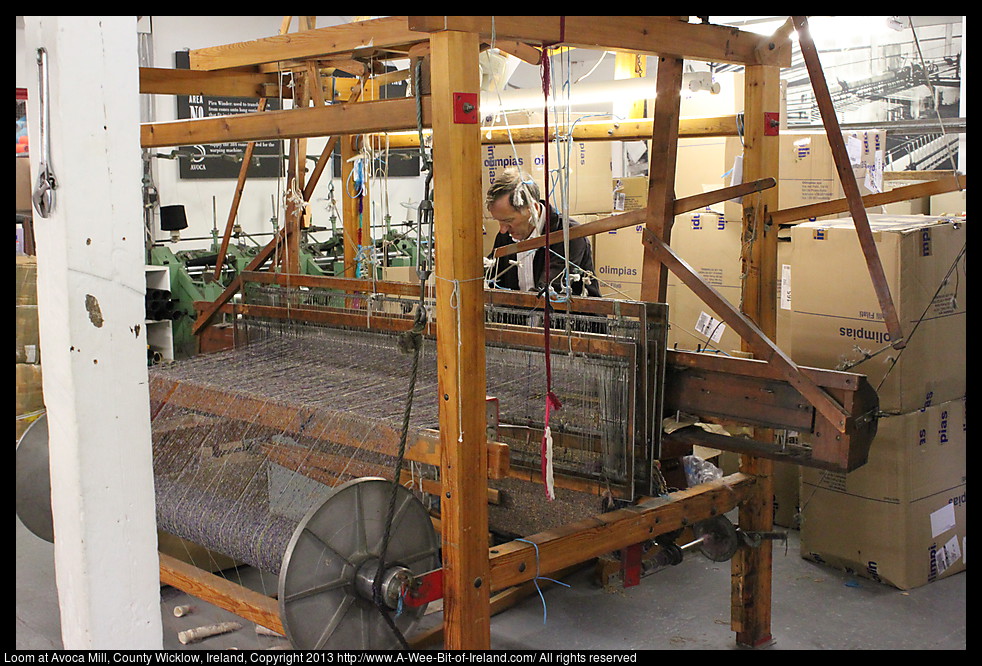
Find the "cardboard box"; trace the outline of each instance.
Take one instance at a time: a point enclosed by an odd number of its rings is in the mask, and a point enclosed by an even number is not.
[[[15,176],[15,207],[17,212],[28,212],[32,210],[32,195],[33,185],[31,180],[30,167],[30,161],[28,155],[16,155]]]
[[[600,282],[601,297],[624,300],[640,300],[643,257],[642,233],[644,228],[642,224],[593,235],[594,249],[595,272]]]
[[[727,210],[736,217],[731,218],[710,211],[699,211],[677,217],[672,230],[671,244],[676,253],[727,301],[738,307],[741,299],[742,281],[741,243],[742,223],[738,206],[729,203]],[[722,316],[711,309],[674,275],[669,274],[668,291],[669,317],[671,325],[668,336],[669,347],[688,350],[708,347],[728,352],[741,349],[741,339],[722,320]]]
[[[37,265],[35,256],[17,256],[15,262],[15,303],[18,305],[37,305],[37,290],[36,286],[37,278]]]
[[[936,195],[929,197],[929,214],[933,215],[956,216],[965,216],[967,207],[967,194],[965,189],[957,192],[952,192]]]
[[[570,215],[594,213],[611,210],[611,152],[609,142],[574,142],[568,146],[561,146],[564,153],[560,161],[560,147],[551,142],[549,148],[549,171],[556,172],[561,163],[568,164],[568,211]],[[497,177],[505,168],[516,167],[529,174],[539,187],[541,198],[545,201],[547,183],[552,187],[549,194],[550,203],[558,210],[562,210],[562,187],[559,183],[558,176],[548,177],[545,167],[545,152],[541,143],[533,144],[506,144],[482,146],[482,194],[486,193]],[[484,218],[491,219],[485,208]]]
[[[844,194],[832,155],[827,136],[824,132],[788,132],[782,131],[780,135],[779,160],[779,210],[843,198]],[[884,130],[844,131],[843,136],[853,167],[853,173],[862,196],[884,191],[883,175],[886,134]],[[740,138],[728,138],[727,143],[727,164],[735,167],[726,185],[742,183],[742,171],[738,166],[743,150]],[[835,216],[827,216],[819,219],[828,219]]]
[[[965,357],[966,341],[966,267],[964,254],[943,286],[944,278],[965,246],[967,225],[929,216],[897,217],[870,215],[870,223],[890,292],[908,344],[901,354],[891,348],[854,366],[850,371],[867,375],[872,386],[878,387],[880,410],[892,413],[907,413],[925,406],[957,398],[966,394]],[[835,369],[841,363],[861,359],[864,352],[874,353],[890,346],[889,336],[851,218],[798,224],[792,231],[791,324],[793,358],[799,365]]]
[[[40,363],[39,346],[38,305],[16,305],[15,332],[16,364],[35,364]]]
[[[965,402],[963,398],[911,413],[881,418],[867,465],[847,474],[807,468],[802,470],[801,499],[801,557],[903,589],[914,588],[965,570],[966,536],[966,461]]]
[[[40,416],[44,409],[44,405],[42,389],[42,375],[41,366],[37,364],[24,364],[16,363],[15,380],[16,393],[15,397],[16,417],[16,436],[18,440],[33,420]]]

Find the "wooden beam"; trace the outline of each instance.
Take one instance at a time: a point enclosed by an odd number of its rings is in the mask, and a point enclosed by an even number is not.
[[[950,174],[945,178],[901,187],[885,192],[863,196],[861,200],[864,207],[869,208],[880,205],[966,189],[967,185],[967,175],[960,175],[953,177]],[[776,211],[770,214],[770,224],[782,225],[806,219],[850,211],[849,199],[843,198],[830,201],[807,205]]]
[[[207,118],[141,124],[141,146],[146,148],[258,140],[270,140],[415,129],[417,124],[415,99],[407,98],[274,111]],[[429,97],[423,97],[423,120],[425,127],[431,124]]]
[[[645,228],[665,243],[670,243],[671,229],[674,222],[675,186],[683,59],[671,57],[660,57],[658,63],[656,77],[656,95],[653,116],[653,128],[649,154],[657,155],[658,159],[649,160],[648,190]],[[644,250],[641,280],[641,301],[666,303],[668,272],[667,267],[658,261],[654,252],[646,246]]]
[[[276,74],[265,74],[253,70],[249,71],[203,72],[181,69],[153,68],[140,68],[140,94],[147,94],[230,96],[251,98],[264,97],[265,86],[276,86]]]
[[[570,128],[562,128],[563,132],[570,135],[574,142],[650,140],[653,128],[651,118],[625,120],[590,120],[578,121]],[[679,137],[704,137],[739,136],[736,116],[682,118],[679,122]],[[534,125],[520,125],[482,128],[481,137],[482,145],[527,144],[542,144],[544,134],[542,123]],[[374,145],[386,145],[390,148],[410,148],[419,146],[418,132],[389,134],[373,137]],[[555,139],[555,127],[550,127],[550,141]]]
[[[638,78],[644,78],[646,74],[646,57],[638,53],[624,52],[617,52],[615,56],[615,65],[614,80]],[[616,117],[635,119],[643,118],[645,114],[646,99],[640,99],[631,101],[614,103],[613,112]]]
[[[672,493],[664,497],[644,499],[631,506],[526,537],[529,543],[514,541],[494,547],[490,560],[492,590],[497,591],[526,581],[534,577],[536,572],[561,569],[633,544],[642,543],[657,536],[729,511],[740,503],[757,482],[757,478],[744,474],[736,473],[715,481]]]
[[[773,189],[743,200],[742,238],[753,242],[743,242],[741,252],[744,278],[741,290],[742,313],[763,333],[765,342],[776,338],[777,292],[777,226],[767,223],[767,211],[777,207],[779,190]],[[776,177],[779,172],[780,139],[777,126],[780,108],[780,71],[778,67],[755,65],[745,68],[745,124],[743,169],[745,178]],[[731,627],[736,633],[737,644],[759,646],[771,639],[772,544],[768,541],[757,548],[742,547],[731,561]],[[759,483],[739,508],[739,526],[746,531],[770,531],[773,527],[773,462],[769,459],[745,453],[740,456],[739,471],[757,476]],[[743,337],[743,349],[755,351],[755,357],[766,359],[787,377],[795,374],[781,356],[757,353],[760,342]],[[813,403],[816,396],[830,411],[833,406],[846,413],[845,408],[799,370],[807,382],[808,400]],[[758,427],[754,436],[763,441],[773,441],[773,431]],[[838,432],[847,431],[844,425]],[[793,387],[804,394],[799,386]]]
[[[776,337],[777,291],[777,245],[778,227],[767,223],[767,212],[777,207],[779,193],[777,186],[743,199],[742,256],[743,274],[741,303],[743,312],[772,340]],[[776,126],[769,125],[777,120],[780,108],[780,70],[775,67],[752,66],[745,69],[745,123],[743,169],[745,181],[777,176],[780,141]]]
[[[372,164],[361,164],[362,186],[356,193],[354,190],[356,186],[355,175],[358,171],[357,159],[361,153],[354,144],[362,138],[348,135],[341,138],[341,181],[344,185],[341,198],[343,237],[343,275],[350,277],[371,279],[371,275],[367,276],[359,274],[357,262],[360,245],[371,245],[370,219],[371,209],[368,191],[368,179]]]
[[[216,265],[213,274],[214,280],[219,280],[234,223],[247,177],[247,173],[251,162],[256,142],[250,141],[244,150],[236,185],[225,228],[216,261]],[[260,98],[256,112],[264,112],[267,104],[266,98]]]
[[[791,55],[789,45],[780,45],[770,48],[771,39],[730,27],[707,24],[690,24],[668,16],[493,16],[475,16],[409,16],[408,23],[410,29],[427,32],[458,30],[480,33],[482,39],[489,40],[493,30],[497,38],[512,39],[527,42],[619,51],[626,51],[688,59],[737,64],[770,64],[790,66]]]
[[[773,178],[767,178],[675,200],[674,205],[674,214],[678,215],[736,197],[743,196],[775,186],[776,182]],[[647,211],[642,209],[592,221],[570,228],[570,239],[603,233],[644,223],[647,218]],[[545,246],[545,239],[542,237],[522,241],[497,248],[494,253],[495,258]],[[562,243],[565,236],[564,231],[558,231],[555,241],[550,233],[550,244]]]
[[[478,39],[474,34],[446,31],[431,35],[431,82],[433,101],[433,175],[437,302],[437,357],[443,478],[442,519],[445,649],[490,649],[489,568],[487,553],[488,516],[486,498],[486,389],[482,257],[479,125],[453,122],[453,94],[479,94]]]
[[[160,579],[162,583],[169,585],[201,600],[212,604],[281,634],[286,634],[280,618],[278,604],[276,600],[193,566],[163,553],[159,553],[160,565]]]
[[[289,60],[299,60],[324,57],[350,52],[369,45],[377,49],[406,46],[426,39],[426,35],[412,32],[407,27],[406,17],[394,16],[320,28],[286,35],[273,36],[250,41],[190,50],[190,66],[192,70],[212,70]]]
[[[894,348],[900,349],[906,345],[904,335],[877,249],[847,151],[817,50],[810,35],[807,16],[791,16],[799,36],[799,47],[805,62],[823,121],[837,171],[859,239],[882,314]]]

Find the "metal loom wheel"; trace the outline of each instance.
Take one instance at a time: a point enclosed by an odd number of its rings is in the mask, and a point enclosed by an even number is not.
[[[49,461],[48,431],[45,414],[43,414],[25,430],[16,446],[16,514],[24,525],[35,535],[51,543],[54,542]]]
[[[734,555],[740,544],[735,526],[724,515],[718,515],[712,518],[702,521],[693,525],[693,533],[696,538],[701,540],[698,547],[700,552],[711,561],[722,562],[730,560]]]
[[[372,584],[376,575],[392,488],[391,480],[365,477],[350,481],[336,488],[321,505],[313,508],[298,525],[286,550],[279,577],[279,601],[281,621],[294,649],[398,649],[402,645],[372,599]],[[423,504],[407,489],[399,484],[386,556],[386,569],[383,575],[382,594],[389,609],[397,609],[401,590],[414,574],[421,574],[439,567],[440,539]],[[392,620],[404,635],[412,629],[426,610],[424,606],[391,611]]]

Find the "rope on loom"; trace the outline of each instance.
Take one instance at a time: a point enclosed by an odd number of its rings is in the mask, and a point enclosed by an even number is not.
[[[398,345],[401,352],[413,354],[412,368],[400,436],[400,440],[380,553],[377,572],[373,582],[373,601],[381,614],[405,650],[410,649],[405,638],[386,609],[382,595],[381,584],[386,564],[385,559],[390,537],[401,470],[403,464],[419,362],[420,353],[422,348],[422,334],[426,326],[427,316],[423,301],[425,290],[425,278],[421,276],[421,291],[420,302],[416,312],[414,327],[399,336]]]
[[[544,431],[541,449],[543,483],[547,499],[551,502],[555,498],[553,486],[553,474],[551,457],[552,451],[552,442],[550,426],[550,411],[561,409],[562,404],[552,390],[550,332],[550,315],[551,305],[547,294],[543,319],[546,380],[546,398],[544,422]],[[545,102],[543,110],[544,126],[544,165],[546,174],[549,174],[548,117],[548,100],[550,81],[550,63],[548,54],[544,44],[542,63],[542,86]],[[546,187],[545,197],[546,209],[545,234],[545,247],[550,248],[551,208],[549,198],[549,188]],[[545,284],[547,289],[550,282],[549,271],[550,260],[547,253],[544,264]]]
[[[551,578],[540,576],[540,561],[538,545],[530,540],[519,538],[514,540],[531,544],[534,547],[536,555],[536,574],[533,580],[543,606],[543,624],[547,623],[547,608],[544,596],[538,582],[540,579],[549,581],[567,587],[572,587],[568,584]]]

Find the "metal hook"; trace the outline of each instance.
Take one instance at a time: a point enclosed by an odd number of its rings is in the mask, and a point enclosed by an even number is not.
[[[50,103],[48,84],[47,53],[45,47],[39,47],[37,51],[37,57],[39,84],[39,120],[41,151],[38,172],[38,178],[32,196],[32,201],[39,215],[43,218],[48,218],[53,211],[55,203],[55,190],[58,185],[50,165],[49,107]]]

